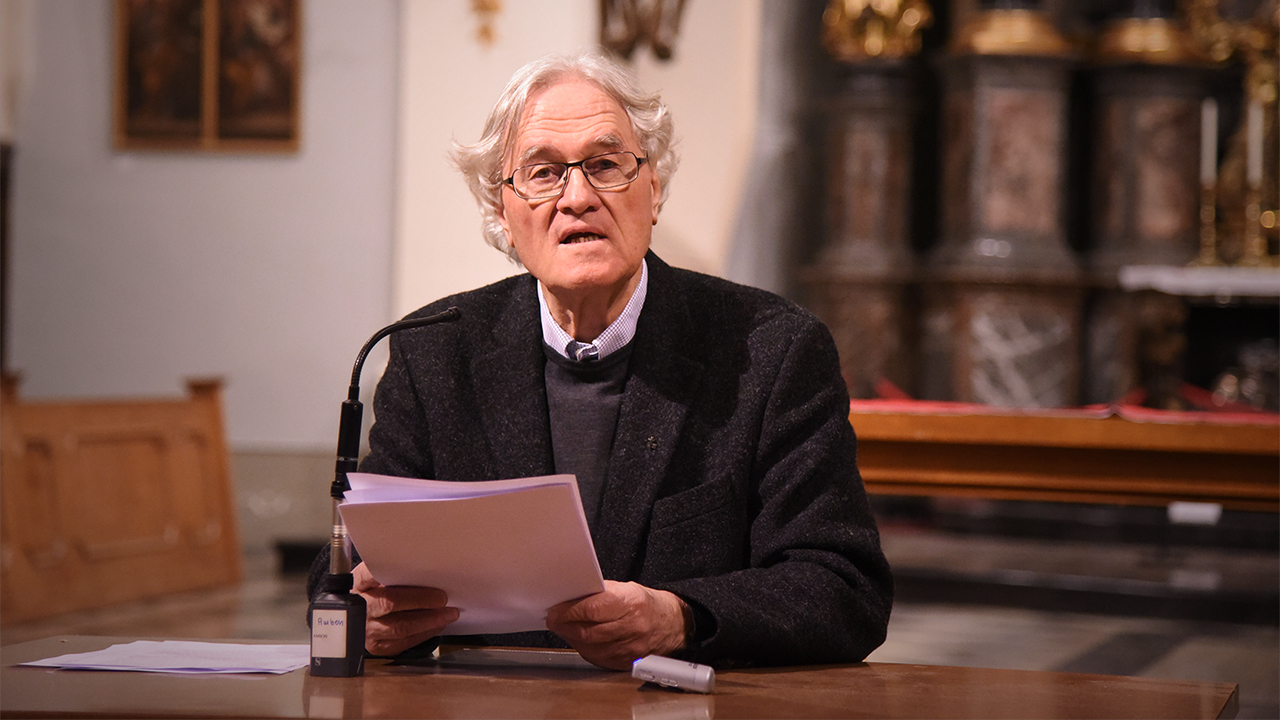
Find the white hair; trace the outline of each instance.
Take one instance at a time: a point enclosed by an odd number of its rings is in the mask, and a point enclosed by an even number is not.
[[[526,104],[533,94],[566,78],[581,78],[597,86],[625,109],[641,148],[657,175],[661,186],[660,205],[666,201],[670,179],[679,163],[674,148],[674,125],[669,111],[657,94],[645,93],[630,71],[613,59],[598,52],[585,52],[573,56],[551,55],[529,63],[516,72],[491,110],[479,141],[471,145],[454,144],[453,155],[454,166],[462,172],[481,211],[483,238],[492,246],[506,253],[513,262],[520,263],[517,253],[509,244],[499,219],[502,208],[503,164]]]

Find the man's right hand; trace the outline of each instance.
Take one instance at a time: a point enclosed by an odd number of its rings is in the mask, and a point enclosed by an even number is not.
[[[367,607],[365,648],[369,653],[382,656],[393,656],[441,634],[447,626],[459,618],[459,610],[447,606],[447,594],[440,589],[416,587],[386,587],[376,581],[362,562],[353,569],[354,590],[366,599]]]

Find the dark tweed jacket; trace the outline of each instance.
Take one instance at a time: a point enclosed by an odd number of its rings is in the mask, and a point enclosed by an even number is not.
[[[698,609],[700,640],[684,654],[688,660],[721,666],[810,664],[859,661],[883,642],[890,613],[893,583],[856,465],[856,441],[848,419],[849,404],[830,333],[812,314],[772,294],[667,265],[649,253],[649,291],[639,320],[594,542],[604,577],[672,591]],[[543,369],[545,361],[534,278],[525,274],[436,302],[414,314],[431,314],[455,305],[463,312],[460,321],[391,335],[389,364],[376,390],[369,452],[361,470],[401,476],[470,481],[554,474]],[[555,644],[559,639],[545,632],[543,638],[497,636],[488,640],[500,644]]]

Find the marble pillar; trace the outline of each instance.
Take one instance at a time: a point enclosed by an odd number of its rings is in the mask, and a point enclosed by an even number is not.
[[[1094,114],[1091,137],[1091,228],[1087,261],[1093,286],[1088,308],[1083,400],[1089,403],[1115,402],[1139,387],[1146,389],[1149,403],[1159,407],[1171,406],[1176,398],[1179,355],[1170,351],[1165,319],[1180,313],[1157,298],[1130,298],[1117,286],[1120,269],[1129,265],[1186,265],[1196,259],[1200,250],[1202,103],[1210,89],[1209,63],[1171,12],[1115,17],[1102,27],[1090,69]],[[1154,338],[1155,347],[1145,348],[1135,338]],[[1206,171],[1216,177],[1216,166]]]
[[[852,397],[876,397],[878,384],[886,380],[901,389],[910,389],[914,382],[911,359],[910,314],[907,301],[908,284],[913,278],[913,258],[909,245],[907,220],[910,216],[913,101],[907,67],[903,62],[886,61],[845,65],[828,105],[824,164],[823,241],[815,262],[800,272],[808,304],[830,328],[837,344],[846,381]]]
[[[985,9],[958,35],[941,64],[944,79],[942,153],[942,237],[928,259],[921,327],[922,395],[927,398],[1021,407],[1070,406],[1079,402],[1083,273],[1081,263],[1067,243],[1066,224],[1069,85],[1077,53],[1044,16],[1023,2],[1015,9]]]
[[[1120,267],[1133,264],[1185,265],[1196,258],[1199,248],[1201,186],[1202,104],[1210,90],[1211,64],[1170,9],[1164,14],[1121,15],[1105,23],[1098,39],[1090,68],[1094,100],[1092,210],[1094,220],[1089,257],[1090,270],[1104,279],[1113,278]],[[1216,165],[1207,172],[1216,177]]]

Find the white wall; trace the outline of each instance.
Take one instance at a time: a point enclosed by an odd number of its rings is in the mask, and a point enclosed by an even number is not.
[[[111,147],[113,92],[113,0],[42,0],[27,5],[31,31],[29,78],[18,101],[13,189],[10,366],[23,374],[22,394],[28,398],[169,395],[181,392],[185,376],[216,375],[226,378],[226,432],[234,448],[322,449],[333,452],[338,413],[356,352],[371,332],[391,318],[390,291],[399,5],[395,0],[310,0],[303,9],[302,148],[294,155],[116,152]]]
[[[307,0],[304,4],[302,149],[295,155],[116,152],[111,146],[113,0],[42,0],[25,4],[29,59],[16,113],[10,293],[10,366],[23,374],[22,394],[29,398],[170,395],[180,393],[186,376],[215,375],[226,377],[226,431],[233,450],[332,453],[338,413],[356,351],[377,327],[431,300],[520,271],[480,239],[478,214],[462,180],[446,162],[451,140],[473,141],[494,98],[517,66],[547,52],[576,50],[597,43],[598,0],[507,2],[493,20],[498,39],[486,47],[475,38],[479,20],[468,0]],[[687,4],[674,61],[659,64],[645,48],[634,59],[643,82],[662,93],[675,114],[683,161],[655,234],[655,249],[672,263],[722,273],[751,148],[757,89],[757,47],[761,0],[694,0]],[[380,358],[376,352],[363,377],[366,399],[375,384]]]
[[[472,142],[479,138],[483,120],[512,73],[526,62],[550,52],[572,52],[595,45],[598,39],[598,0],[505,3],[494,21],[498,39],[488,46],[475,39],[477,20],[464,0],[407,0],[404,7],[394,306],[402,315],[432,300],[521,271],[480,238],[478,211],[460,176],[447,163],[451,141]],[[633,62],[644,85],[661,93],[673,110],[683,159],[655,233],[654,249],[671,263],[718,274],[723,268],[754,129],[760,0],[693,0],[687,4],[673,61],[660,64],[645,48],[637,52]]]
[[[657,61],[650,53],[637,54],[635,66],[644,85],[660,91],[674,115],[682,160],[654,235],[654,250],[672,264],[724,276],[736,218],[751,167],[752,146],[755,139],[759,97],[759,48],[763,0],[688,0],[675,57],[669,62]]]

